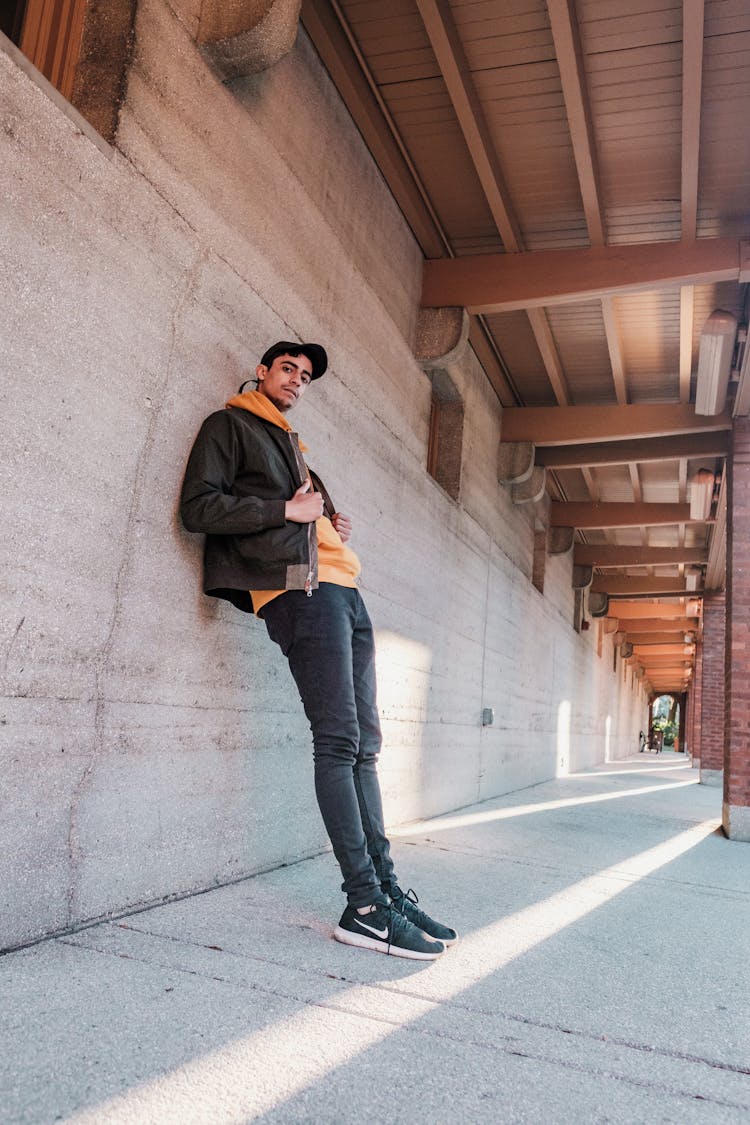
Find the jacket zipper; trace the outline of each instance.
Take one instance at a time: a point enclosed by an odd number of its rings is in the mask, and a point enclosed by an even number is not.
[[[308,524],[308,551],[309,567],[307,576],[305,581],[304,588],[307,597],[312,597],[313,592],[312,585],[314,575],[313,570],[313,545],[312,538],[314,523]]]

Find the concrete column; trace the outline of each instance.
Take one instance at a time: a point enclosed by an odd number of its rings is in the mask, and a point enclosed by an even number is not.
[[[705,597],[703,606],[702,721],[700,771],[700,783],[712,785],[722,785],[723,778],[725,707],[725,615],[726,601],[725,594],[721,592]]]
[[[727,459],[728,484],[727,511],[726,676],[723,828],[728,837],[750,842],[750,500],[750,418],[737,418],[733,425],[731,449]]]

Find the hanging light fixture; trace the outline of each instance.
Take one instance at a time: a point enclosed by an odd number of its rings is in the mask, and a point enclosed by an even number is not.
[[[710,517],[712,504],[715,479],[714,473],[702,468],[693,477],[690,484],[690,519],[695,520],[706,520]]]
[[[708,318],[701,333],[698,359],[695,412],[701,415],[716,415],[724,409],[734,353],[735,340],[737,333],[737,319],[732,313],[722,310],[715,310]]]

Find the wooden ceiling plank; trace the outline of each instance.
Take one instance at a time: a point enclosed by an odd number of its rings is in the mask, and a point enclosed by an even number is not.
[[[502,441],[532,441],[539,446],[569,445],[574,442],[592,443],[622,439],[639,439],[731,429],[731,417],[725,412],[719,415],[696,415],[693,405],[675,404],[636,404],[605,406],[513,407],[504,410],[502,420]]]
[[[572,0],[546,0],[558,65],[585,216],[592,245],[601,245],[606,241],[602,215],[601,194],[590,105],[586,87],[580,39]]]
[[[689,402],[690,398],[692,366],[693,330],[695,295],[694,286],[682,286],[680,290],[680,319],[679,368],[679,401],[685,403]]]
[[[605,296],[602,300],[602,311],[616,397],[618,403],[624,404],[628,402],[624,360],[623,360],[619,329],[613,299]]]
[[[581,565],[602,568],[636,566],[669,565],[680,563],[702,564],[707,562],[708,556],[706,549],[698,547],[675,547],[625,546],[613,544],[602,545],[576,544],[574,551],[574,563]]]
[[[536,464],[552,469],[600,465],[623,465],[633,462],[647,462],[726,455],[729,442],[728,431],[711,432],[617,441],[613,442],[541,447],[536,450]]]
[[[569,405],[570,397],[564,372],[547,316],[543,308],[528,309],[527,315],[556,399],[559,405]]]
[[[323,0],[302,0],[301,20],[316,49],[373,156],[424,253],[431,259],[452,252],[429,198],[363,56],[339,6]]]
[[[508,377],[508,374],[496,349],[492,336],[481,317],[470,317],[469,341],[480,363],[502,406],[507,407],[515,404],[520,400]]]
[[[699,158],[704,30],[704,0],[683,0],[682,11],[683,24],[682,49],[682,141],[681,164],[681,232],[684,239],[696,238],[697,224]]]
[[[417,5],[483,190],[506,250],[515,251],[521,248],[521,235],[509,201],[509,197],[500,166],[471,76],[447,0],[417,0]]]
[[[476,255],[448,260],[427,260],[424,265],[422,305],[426,307],[463,306],[473,313],[504,312],[540,306],[580,302],[590,297],[674,287],[687,282],[708,283],[740,280],[741,241],[731,236],[696,240],[534,251],[521,253]]]
[[[517,252],[524,249],[522,237],[500,164],[470,72],[461,41],[447,0],[417,0],[417,5],[481,186],[506,251]],[[555,342],[544,309],[536,308],[528,312],[530,324],[557,402],[562,405],[570,401],[566,380]]]

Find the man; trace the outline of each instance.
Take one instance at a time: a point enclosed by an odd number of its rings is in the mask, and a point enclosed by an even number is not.
[[[269,635],[286,655],[312,729],[316,794],[324,823],[342,872],[348,904],[333,934],[339,942],[414,959],[434,960],[458,935],[420,910],[416,894],[399,888],[386,835],[376,763],[382,741],[376,703],[375,657],[372,625],[356,585],[361,564],[348,545],[352,521],[334,508],[321,482],[308,470],[302,455],[305,450],[285,417],[328,366],[323,346],[280,341],[266,351],[256,369],[257,390],[239,394],[204,422],[190,455],[182,492],[181,515],[187,530],[205,533],[204,590],[264,619]]]

